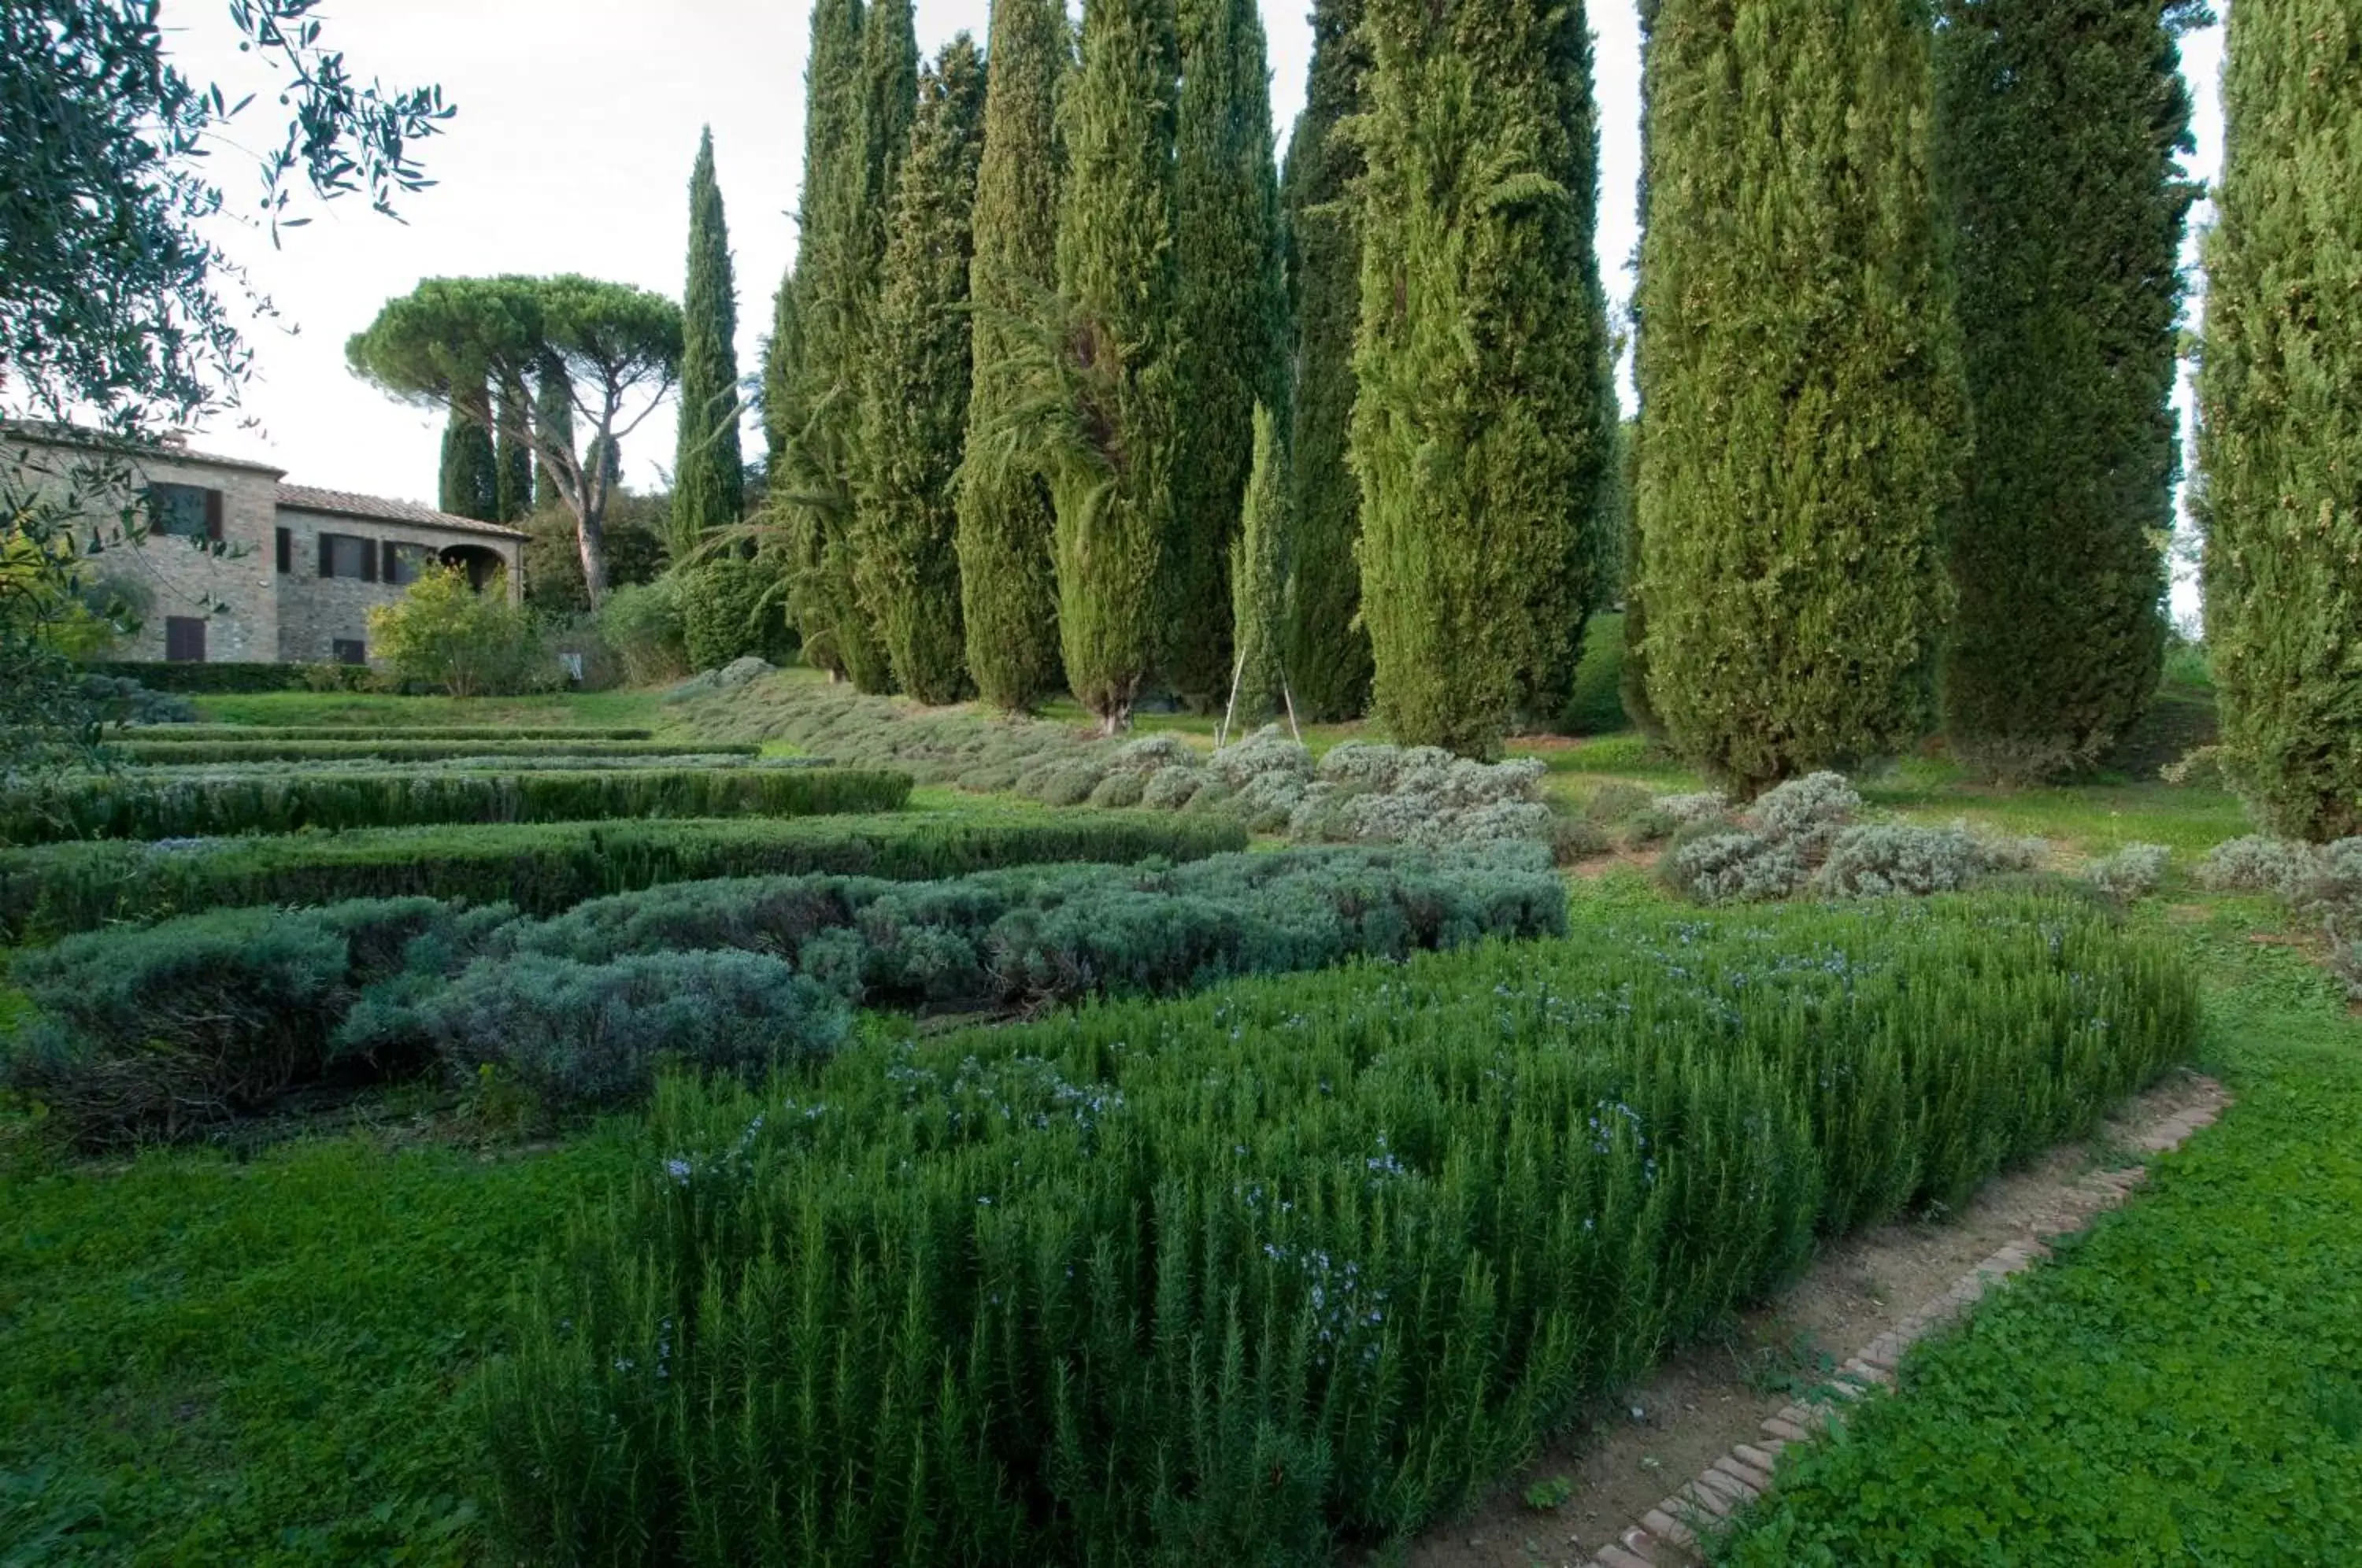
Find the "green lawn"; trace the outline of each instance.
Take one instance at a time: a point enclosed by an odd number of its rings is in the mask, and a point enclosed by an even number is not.
[[[1985,1302],[1964,1331],[1922,1346],[1904,1365],[1903,1395],[1872,1401],[1831,1441],[1792,1452],[1778,1490],[1716,1559],[1733,1568],[1805,1568],[1871,1563],[1982,1568],[2018,1564],[2333,1564],[2362,1561],[2362,1027],[2334,986],[2290,949],[2253,941],[2256,909],[2222,905],[2190,939],[2211,993],[2206,1066],[2240,1097],[2221,1123],[2162,1163],[2148,1190],[2014,1287]]]

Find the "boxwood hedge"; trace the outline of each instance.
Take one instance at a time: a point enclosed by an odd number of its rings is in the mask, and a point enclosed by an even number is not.
[[[565,755],[623,757],[662,756],[693,750],[713,755],[756,756],[761,746],[749,743],[697,743],[693,745],[649,740],[599,740],[568,736],[536,739],[509,736],[423,739],[392,734],[375,738],[204,740],[156,739],[143,734],[109,743],[109,750],[125,761],[182,764],[337,760],[356,758],[420,761],[502,754],[524,756]]]

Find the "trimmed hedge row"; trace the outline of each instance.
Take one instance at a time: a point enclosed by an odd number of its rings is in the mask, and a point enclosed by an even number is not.
[[[108,661],[95,662],[85,667],[92,674],[132,679],[152,690],[196,694],[246,694],[305,690],[305,666],[278,663]]]
[[[1109,1004],[1040,1026],[848,1048],[811,1078],[758,1093],[675,1079],[661,1091],[629,1196],[580,1214],[487,1383],[499,1515],[517,1548],[535,1560],[701,1564],[796,1562],[1330,1563],[1341,1540],[1396,1540],[1462,1504],[1600,1393],[1796,1272],[1823,1234],[1964,1196],[1995,1170],[2081,1128],[2193,1045],[2198,995],[2168,949],[2078,905],[2034,900],[1650,922],[1581,936],[1230,987],[1183,1002]]]
[[[822,768],[651,768],[574,772],[324,774],[290,773],[223,777],[80,776],[29,785],[0,795],[0,841],[28,845],[74,838],[161,839],[457,823],[486,823],[606,820],[642,817],[792,816],[897,810],[906,802],[912,783],[908,775],[883,771]]]
[[[164,741],[142,738],[109,742],[109,749],[127,761],[178,764],[285,761],[324,761],[371,758],[392,761],[429,761],[483,756],[628,757],[675,755],[694,751],[712,755],[756,756],[761,746],[751,743],[681,743],[630,740],[610,741],[496,739],[419,740],[389,738],[352,740]]]
[[[654,738],[654,731],[645,727],[518,727],[419,724],[373,722],[370,723],[275,725],[196,723],[141,725],[124,734],[125,740],[171,744],[193,743],[385,740],[423,741],[489,740],[507,742],[530,741],[643,741]]]
[[[527,914],[550,915],[592,898],[672,882],[748,875],[829,873],[905,879],[949,877],[1012,865],[1087,860],[1128,863],[1157,856],[1178,862],[1245,848],[1248,835],[1238,824],[1144,812],[997,812],[971,809],[954,814],[546,823],[407,828],[171,844],[94,841],[0,852],[0,936],[22,945],[116,922],[149,921],[193,911],[248,905],[308,905],[404,895],[513,904]]]
[[[1393,956],[1493,937],[1563,933],[1566,893],[1544,853],[1535,849],[1440,864],[1432,856],[1387,852],[1233,855],[1185,866],[1029,867],[915,884],[825,876],[679,884],[595,901],[546,922],[420,899],[347,902],[312,911],[220,911],[138,930],[85,933],[19,958],[10,976],[37,1003],[39,1021],[0,1059],[6,1082],[48,1102],[61,1126],[89,1143],[186,1131],[204,1121],[266,1107],[275,1096],[358,1061],[381,1068],[440,1055],[464,1082],[491,1066],[557,1112],[644,1096],[663,1059],[746,1074],[827,1055],[848,1033],[853,1005],[906,1009],[1053,1002],[1104,991],[1173,992],[1231,975],[1323,967],[1359,954]]]

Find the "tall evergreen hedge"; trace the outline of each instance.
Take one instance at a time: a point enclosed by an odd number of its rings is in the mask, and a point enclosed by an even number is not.
[[[1284,182],[1289,288],[1294,316],[1291,465],[1294,576],[1285,658],[1299,709],[1309,720],[1336,721],[1358,716],[1367,708],[1373,668],[1368,635],[1361,622],[1360,574],[1354,553],[1360,532],[1360,493],[1346,458],[1353,396],[1352,353],[1359,315],[1361,251],[1352,208],[1352,185],[1361,168],[1360,149],[1339,127],[1363,105],[1368,50],[1359,29],[1363,0],[1314,0],[1311,17],[1314,37],[1307,102],[1290,138]]]
[[[1056,288],[1056,236],[1061,155],[1056,131],[1057,100],[1073,66],[1073,38],[1063,0],[996,0],[992,6],[983,145],[972,224],[971,301],[973,374],[964,464],[958,485],[956,541],[967,668],[983,700],[1007,712],[1025,712],[1055,688],[1059,679],[1057,599],[1053,560],[1054,515],[1047,482],[1030,457],[994,434],[1026,400],[1025,324],[1040,316]]]
[[[1178,62],[1173,0],[1086,0],[1079,68],[1061,105],[1061,129],[1069,162],[1061,195],[1056,248],[1060,316],[1055,350],[1057,412],[1044,442],[1055,517],[1054,552],[1063,658],[1072,693],[1109,734],[1122,726],[1159,647],[1157,577],[1171,515],[1175,391],[1173,350],[1176,296],[1174,258],[1175,131]]]
[[[1967,452],[1962,382],[1928,166],[1932,29],[1916,0],[1658,0],[1647,50],[1648,222],[1641,255],[1638,374],[1644,410],[1638,498],[1650,699],[1675,746],[1716,778],[1746,792],[1812,768],[1895,754],[1930,728],[1937,647],[1948,603],[1938,526]]]
[[[1241,718],[1273,711],[1292,700],[1285,664],[1286,619],[1293,542],[1288,455],[1278,422],[1267,406],[1258,403],[1252,413],[1253,464],[1242,504],[1240,534],[1232,543],[1231,568],[1231,615],[1237,644],[1231,710]]]
[[[1520,711],[1565,690],[1590,607],[1599,494],[1612,447],[1605,305],[1595,258],[1596,134],[1584,7],[1530,0],[1369,0],[1365,27],[1374,52],[1363,138],[1361,311],[1350,456],[1361,487],[1363,613],[1374,646],[1375,712],[1397,741],[1491,754]]]
[[[922,76],[916,118],[897,183],[875,315],[873,341],[863,368],[858,475],[852,536],[855,583],[865,613],[879,634],[898,688],[931,705],[956,701],[966,690],[954,504],[971,381],[969,287],[972,210],[983,134],[987,66],[965,32],[950,42]]]
[[[2096,763],[2147,709],[2162,668],[2167,577],[2162,542],[2172,527],[2180,464],[2175,386],[2182,229],[2198,188],[2183,178],[2177,159],[2193,147],[2175,35],[2183,0],[1948,0],[1937,43],[1936,168],[1954,244],[1962,357],[1979,450],[1948,532],[1958,606],[1943,668],[1944,720],[1954,754],[1996,775],[2021,779],[2062,774]]]
[[[684,302],[684,343],[679,398],[679,414],[669,543],[675,560],[686,559],[714,531],[738,525],[744,507],[744,466],[740,441],[735,285],[723,204],[716,178],[712,132],[708,127],[702,134],[690,182],[690,222]]]
[[[1178,0],[1181,82],[1177,110],[1175,223],[1178,294],[1175,375],[1186,416],[1176,430],[1172,527],[1164,575],[1169,607],[1163,673],[1186,701],[1201,709],[1221,703],[1232,675],[1229,565],[1254,453],[1253,408],[1286,409],[1288,319],[1264,34],[1255,0]]]
[[[2246,0],[2230,9],[2224,94],[2228,129],[2218,225],[2207,248],[2209,287],[2201,386],[2207,624],[2232,777],[2255,811],[2275,832],[2322,840],[2362,834],[2362,17],[2347,0]]]
[[[450,514],[485,521],[498,520],[498,474],[492,436],[476,418],[455,406],[448,415],[441,442],[438,480],[438,509]]]

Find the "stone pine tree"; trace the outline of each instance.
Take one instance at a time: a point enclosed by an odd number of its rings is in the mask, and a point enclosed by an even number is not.
[[[2165,640],[2166,539],[2172,527],[2179,466],[2178,412],[2172,407],[2182,289],[2179,260],[2187,213],[2197,193],[2177,162],[2193,145],[2176,38],[2186,7],[2154,0],[1948,0],[1936,46],[1935,169],[1951,228],[1963,368],[1981,460],[1969,465],[1948,535],[1957,607],[1940,683],[1952,752],[1994,776],[2021,779],[2063,775],[2095,764],[2146,710],[2159,679]]]
[[[1285,437],[1269,406],[1258,403],[1252,413],[1253,448],[1250,479],[1242,499],[1241,529],[1231,547],[1230,582],[1236,647],[1229,708],[1232,717],[1245,717],[1275,711],[1290,700],[1285,664],[1292,533],[1290,512],[1292,497]]]
[[[528,425],[532,406],[532,395],[520,381],[504,380],[495,392],[497,522],[518,524],[534,510],[535,461]]]
[[[1564,687],[1593,599],[1591,568],[1601,486],[1613,445],[1606,367],[1608,339],[1594,249],[1596,144],[1584,8],[1550,0],[1368,0],[1365,30],[1374,51],[1363,130],[1361,310],[1350,458],[1361,489],[1363,616],[1372,638],[1374,712],[1396,740],[1490,755],[1520,711]]]
[[[2348,0],[2246,0],[2229,9],[2224,89],[2227,132],[2218,226],[2209,237],[2200,430],[2207,626],[2231,778],[2272,831],[2322,841],[2362,834],[2362,19]]]
[[[908,153],[900,163],[863,381],[852,543],[855,584],[865,615],[885,647],[896,687],[925,703],[958,701],[966,691],[955,501],[971,382],[969,289],[972,217],[987,92],[985,61],[965,32],[949,43],[922,74]]]
[[[1307,103],[1290,138],[1284,187],[1290,295],[1294,314],[1292,435],[1290,451],[1293,583],[1286,642],[1286,662],[1294,698],[1304,718],[1332,722],[1357,716],[1366,710],[1373,668],[1368,636],[1360,618],[1360,578],[1354,553],[1359,533],[1360,491],[1346,460],[1353,396],[1352,350],[1359,316],[1361,254],[1350,196],[1361,166],[1359,148],[1339,127],[1361,107],[1368,54],[1359,29],[1363,0],[1315,0],[1311,15],[1313,44]]]
[[[1253,455],[1253,408],[1286,409],[1288,391],[1288,317],[1264,36],[1256,0],[1178,0],[1181,81],[1176,116],[1175,234],[1178,299],[1175,374],[1186,416],[1175,434],[1172,530],[1163,580],[1168,601],[1164,675],[1186,701],[1201,710],[1222,703],[1232,674],[1229,563]]]
[[[1028,711],[1056,687],[1059,677],[1056,588],[1053,564],[1054,517],[1047,482],[1029,450],[996,435],[1027,400],[1027,326],[1054,294],[1060,159],[1055,120],[1058,97],[1072,67],[1073,38],[1063,0],[997,0],[992,8],[984,138],[974,212],[971,280],[973,375],[964,465],[958,487],[956,541],[967,669],[984,701],[1007,712]]]
[[[1642,413],[1638,501],[1650,698],[1674,746],[1721,782],[1748,793],[1798,773],[1895,754],[1931,728],[1935,657],[1948,602],[1939,525],[1968,453],[1961,377],[1926,153],[1933,28],[1913,0],[1657,0],[1647,51],[1647,218],[1639,284],[1638,368]]]
[[[1173,359],[1175,294],[1173,248],[1175,112],[1178,67],[1173,0],[1086,0],[1079,68],[1062,103],[1062,130],[1067,159],[1056,245],[1060,317],[1053,332],[1057,412],[1041,444],[1053,493],[1061,646],[1069,689],[1108,734],[1121,729],[1159,649],[1157,580],[1170,523],[1175,394]]]
[[[744,505],[744,465],[740,441],[735,286],[723,200],[716,178],[711,127],[702,134],[690,187],[690,221],[684,298],[684,335],[669,547],[674,560],[687,560],[704,539],[740,522]]]
[[[444,513],[483,521],[498,521],[497,469],[493,438],[480,421],[455,404],[447,417],[441,445],[437,506]]]

